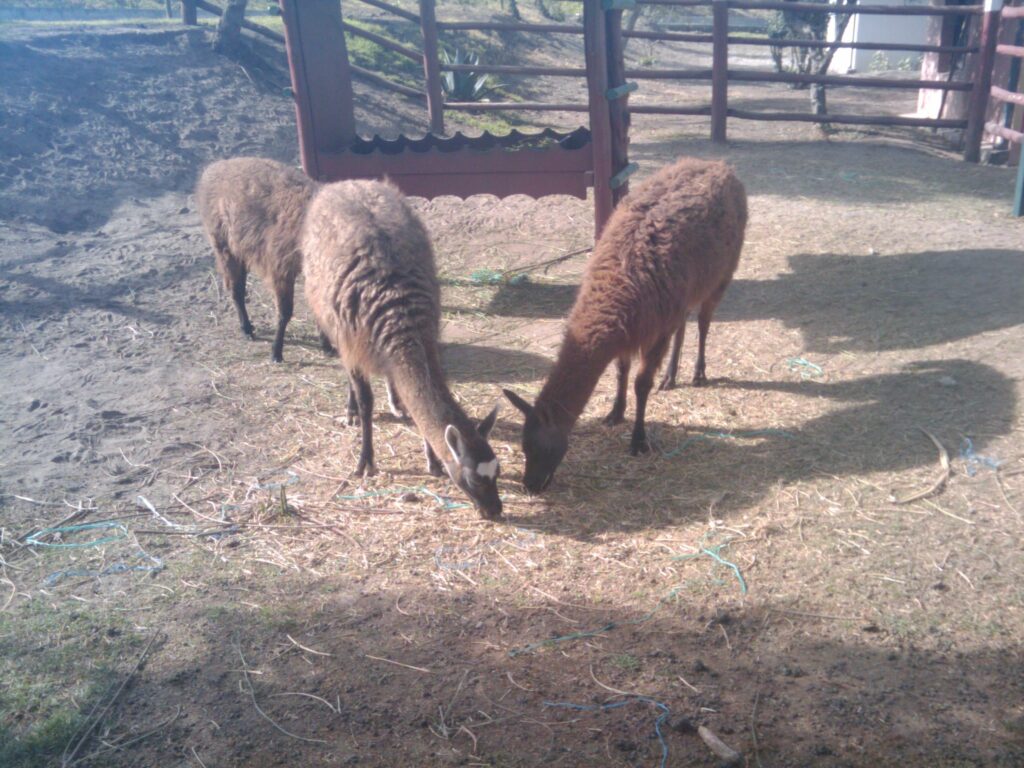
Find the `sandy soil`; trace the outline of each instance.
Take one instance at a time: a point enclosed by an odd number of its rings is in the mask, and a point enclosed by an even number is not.
[[[504,411],[493,438],[504,467],[507,523],[477,522],[448,486],[425,476],[412,428],[382,415],[377,432],[380,476],[360,487],[347,482],[357,442],[343,424],[344,374],[320,354],[304,307],[291,325],[282,366],[269,363],[272,299],[258,286],[250,290],[257,342],[243,340],[216,277],[189,194],[199,168],[210,159],[245,154],[296,160],[293,107],[275,81],[211,54],[201,32],[159,27],[50,30],[7,28],[0,39],[0,326],[3,330],[0,452],[5,600],[0,636],[8,682],[36,686],[26,701],[0,703],[2,736],[18,741],[61,706],[85,714],[111,690],[87,691],[83,682],[104,661],[114,682],[125,679],[153,635],[146,660],[81,752],[92,765],[659,765],[716,765],[692,728],[706,724],[758,766],[1016,766],[1024,764],[1024,598],[1020,552],[1024,483],[1020,412],[1024,281],[1020,223],[1008,217],[1012,178],[1006,170],[964,165],[935,138],[906,132],[839,134],[827,142],[808,126],[731,123],[728,148],[711,148],[704,119],[637,118],[632,153],[645,172],[680,154],[727,157],[748,185],[752,216],[743,263],[712,330],[707,391],[687,387],[655,397],[650,416],[657,451],[640,461],[626,456],[627,427],[608,431],[597,422],[612,400],[610,377],[599,387],[551,493],[535,500],[520,494],[516,415]],[[583,262],[574,257],[519,284],[474,282],[475,270],[523,267],[590,245],[592,212],[585,200],[417,201],[436,243],[444,288],[446,361],[455,394],[481,415],[505,386],[536,392],[555,349]],[[123,519],[129,539],[78,551],[25,546],[24,535],[72,515],[79,521]],[[370,100],[360,114],[366,130],[422,125],[412,105]],[[941,467],[924,428],[952,457],[951,478],[937,495],[906,506],[891,501],[931,485]],[[737,100],[803,107],[806,93],[749,89]],[[100,572],[140,551],[160,559],[162,570]],[[701,98],[670,84],[646,84],[640,98]],[[871,94],[836,96],[846,111],[878,102]],[[667,65],[691,55],[681,47],[658,52]],[[894,95],[886,106],[905,112],[913,96]],[[555,61],[572,52],[554,47],[535,55]]]

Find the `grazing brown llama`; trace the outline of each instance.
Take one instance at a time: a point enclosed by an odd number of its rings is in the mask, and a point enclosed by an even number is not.
[[[302,261],[299,246],[302,220],[317,185],[299,170],[269,159],[245,157],[214,162],[203,171],[196,190],[197,205],[227,291],[233,296],[243,334],[253,338],[253,327],[246,310],[246,279],[250,270],[260,276],[274,294],[278,312],[278,326],[272,349],[272,360],[281,363],[285,330],[293,312],[295,280],[301,271]]]
[[[497,490],[499,463],[486,438],[496,419],[497,407],[478,425],[472,422],[450,394],[441,365],[439,350],[440,298],[431,243],[423,225],[394,186],[377,181],[344,181],[322,187],[311,203],[302,232],[306,295],[319,327],[338,350],[353,386],[362,430],[362,444],[355,475],[373,474],[372,414],[373,396],[368,377],[374,374],[388,376],[424,438],[428,472],[438,476],[446,472],[471,499],[483,517],[497,519],[503,510]],[[443,466],[437,456],[446,456]]]
[[[638,354],[642,362],[635,380],[636,418],[630,449],[633,455],[649,451],[644,422],[646,405],[655,374],[675,333],[680,344],[688,311],[699,307],[699,351],[694,384],[705,383],[705,342],[712,315],[737,267],[747,219],[747,203],[744,187],[726,163],[684,158],[652,175],[621,201],[609,221],[589,261],[583,282],[570,316],[558,358],[533,406],[508,389],[505,396],[525,415],[523,445],[526,461],[524,484],[533,493],[546,488],[567,451],[569,435],[609,362],[618,359],[618,384],[616,400],[604,423],[612,425],[623,421],[630,360]]]

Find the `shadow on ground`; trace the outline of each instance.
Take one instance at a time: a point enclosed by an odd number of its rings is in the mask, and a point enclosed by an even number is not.
[[[737,407],[756,409],[772,421],[733,433],[718,423],[666,423],[648,412],[648,431],[654,450],[649,456],[629,457],[630,423],[607,429],[593,413],[584,416],[573,434],[570,450],[547,493],[542,511],[528,515],[508,514],[510,524],[538,525],[550,532],[584,540],[609,530],[641,530],[672,525],[706,514],[708,501],[717,498],[716,515],[750,508],[772,487],[825,475],[837,478],[880,472],[896,473],[936,464],[935,446],[919,431],[926,428],[953,450],[969,435],[980,453],[991,441],[1012,431],[1017,400],[1014,381],[990,366],[961,359],[912,364],[902,372],[838,382],[750,382],[719,380],[712,383],[715,390],[744,390]],[[771,392],[803,397],[811,408],[822,398],[834,401],[835,407],[820,416],[801,421],[799,404],[787,403],[785,411]],[[520,425],[516,420],[499,422],[496,435],[518,446]],[[657,392],[651,405],[656,409],[677,395]],[[505,482],[520,483],[519,472],[506,466]],[[779,426],[778,413],[795,414],[793,419]],[[754,392],[768,393],[766,397],[752,398]],[[632,419],[632,397],[626,419]]]
[[[1024,324],[1024,256],[1020,251],[968,249],[869,256],[841,254],[796,254],[789,259],[790,272],[771,280],[735,279],[716,314],[715,321],[780,320],[788,327],[801,329],[807,349],[812,352],[877,351],[920,348],[970,337],[981,333]],[[532,318],[563,318],[574,303],[576,285],[527,282],[501,285],[485,311],[496,315]]]

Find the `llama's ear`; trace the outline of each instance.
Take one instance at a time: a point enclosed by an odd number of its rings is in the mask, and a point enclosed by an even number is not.
[[[448,425],[445,430],[444,437],[448,448],[455,460],[460,463],[465,453],[465,444],[462,436],[458,429],[453,425]]]
[[[480,436],[486,439],[494,425],[500,408],[500,402],[492,410],[478,425],[477,430]]]
[[[533,406],[532,406],[516,393],[508,389],[503,389],[502,391],[505,396],[511,403],[515,407],[526,416],[529,416],[533,411]]]

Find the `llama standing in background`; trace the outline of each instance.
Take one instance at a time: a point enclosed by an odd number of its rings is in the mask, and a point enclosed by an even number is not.
[[[524,414],[523,447],[526,459],[524,485],[534,493],[546,488],[568,449],[569,435],[609,362],[618,359],[618,382],[615,403],[604,422],[611,425],[623,422],[630,362],[635,355],[642,359],[635,381],[636,417],[630,448],[632,455],[649,451],[645,428],[646,405],[656,372],[675,333],[677,337],[664,386],[672,385],[688,311],[699,307],[699,351],[694,384],[705,382],[705,342],[711,318],[737,267],[747,219],[746,190],[729,166],[721,162],[684,159],[655,173],[618,204],[590,258],[556,363],[533,406],[508,389],[504,395]]]
[[[393,185],[374,181],[346,181],[324,186],[311,203],[303,228],[302,242],[307,298],[319,326],[338,351],[351,379],[362,428],[362,445],[355,474],[373,474],[372,412],[373,398],[368,377],[373,374],[388,376],[424,438],[428,472],[440,476],[445,469],[454,482],[470,497],[484,518],[499,518],[503,508],[497,492],[498,461],[486,438],[497,416],[497,406],[478,426],[471,421],[449,392],[441,366],[439,351],[440,295],[431,245],[425,228]]]
[[[236,158],[215,162],[205,169],[197,186],[196,200],[206,233],[213,248],[218,269],[236,307],[243,334],[253,338],[253,327],[246,310],[246,281],[249,270],[256,272],[274,293],[278,314],[278,323],[271,356],[274,362],[282,362],[284,334],[293,312],[295,281],[302,268],[299,240],[303,218],[317,185],[299,170],[269,159],[255,158]]]

